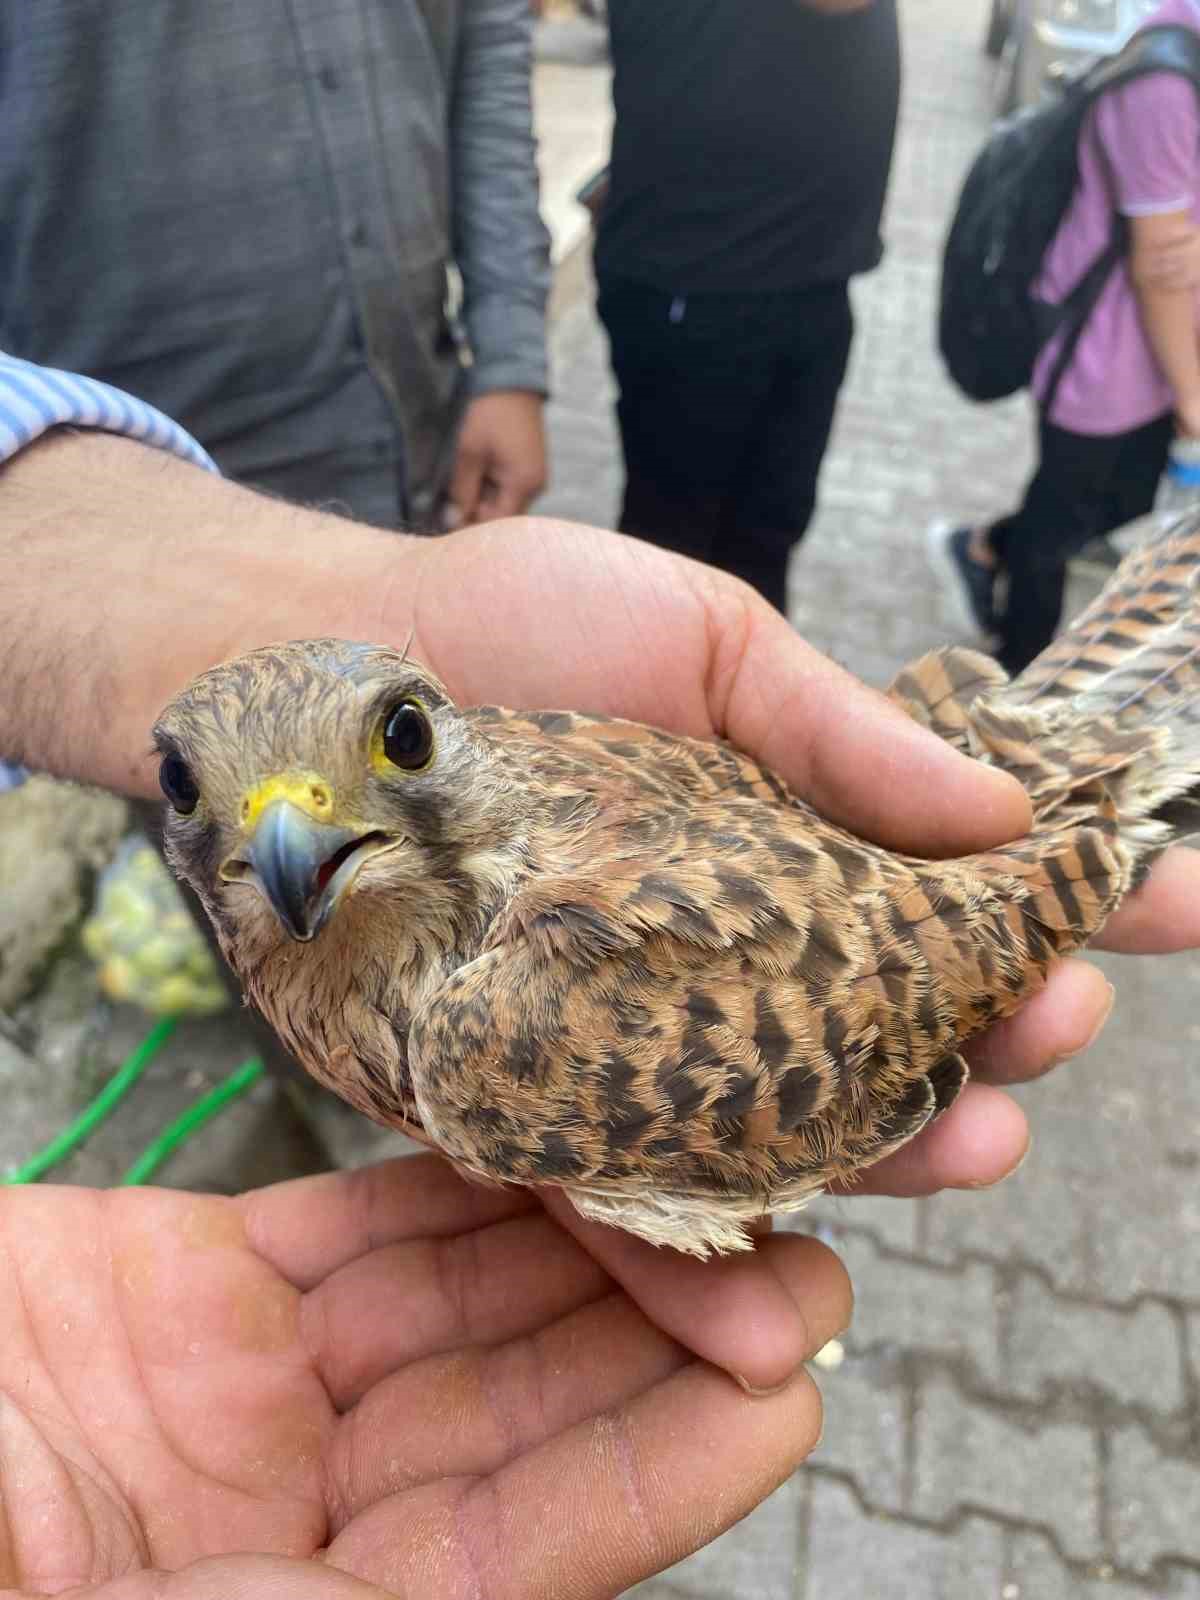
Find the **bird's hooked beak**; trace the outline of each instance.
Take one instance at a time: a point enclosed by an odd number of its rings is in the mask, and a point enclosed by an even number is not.
[[[244,842],[219,870],[226,882],[244,882],[256,887],[271,906],[288,936],[303,943],[313,939],[322,929],[367,858],[395,842],[389,835],[360,826],[342,826],[334,822],[332,788],[321,779],[308,775],[291,775],[258,783],[243,796],[241,810]]]

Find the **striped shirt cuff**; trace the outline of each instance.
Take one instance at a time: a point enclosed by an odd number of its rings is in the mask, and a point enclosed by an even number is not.
[[[154,447],[164,449],[207,470],[219,471],[210,456],[184,429],[154,407],[104,382],[38,365],[0,352],[0,463],[8,460],[39,436],[58,425],[96,428],[134,438]]]

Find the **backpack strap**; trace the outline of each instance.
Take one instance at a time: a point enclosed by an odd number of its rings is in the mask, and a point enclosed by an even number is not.
[[[1048,417],[1062,381],[1071,363],[1089,318],[1105,286],[1127,249],[1128,229],[1125,218],[1117,216],[1109,243],[1076,283],[1064,301],[1052,306],[1034,302],[1035,319],[1044,330],[1040,342],[1043,346],[1065,326],[1066,330],[1040,405],[1043,415]]]
[[[1180,24],[1163,24],[1135,33],[1115,55],[1089,69],[1078,82],[1089,103],[1101,94],[1151,72],[1172,71],[1188,77],[1200,91],[1200,33]]]

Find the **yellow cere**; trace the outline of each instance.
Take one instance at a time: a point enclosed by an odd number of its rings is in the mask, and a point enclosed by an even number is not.
[[[334,797],[332,785],[319,774],[312,772],[289,772],[272,776],[259,782],[246,791],[241,802],[239,819],[245,832],[252,832],[257,825],[264,810],[273,803],[284,799],[318,822],[330,822],[334,814]]]

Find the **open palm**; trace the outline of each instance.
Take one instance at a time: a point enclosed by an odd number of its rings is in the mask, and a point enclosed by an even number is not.
[[[659,1255],[611,1230],[591,1230],[650,1316],[570,1233],[526,1194],[470,1188],[438,1157],[425,1156],[226,1198],[150,1190],[23,1189],[0,1192],[0,1596],[52,1593],[79,1586],[99,1600],[226,1600],[235,1595],[321,1600],[383,1592],[431,1600],[609,1596],[686,1554],[746,1512],[803,1458],[819,1433],[819,1397],[798,1364],[849,1321],[850,1291],[837,1260],[814,1240],[765,1238],[753,1257],[707,1265]],[[649,1320],[672,1321],[699,1351],[759,1388],[789,1380],[774,1394],[753,1397]]]

